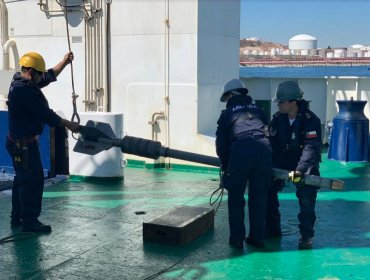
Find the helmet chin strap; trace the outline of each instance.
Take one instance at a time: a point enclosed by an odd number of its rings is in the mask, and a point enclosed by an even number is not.
[[[39,78],[39,81],[36,80],[36,76],[35,73],[36,75],[36,70],[35,70],[31,68],[29,72],[31,79],[35,84],[39,84],[37,83],[41,80]],[[41,76],[40,77],[41,79]]]
[[[229,91],[229,93],[227,95],[226,102],[231,98],[234,96],[243,94],[238,91],[232,90],[233,91]]]
[[[241,93],[239,91],[233,90],[229,92],[233,93],[231,94],[234,95],[241,95]]]

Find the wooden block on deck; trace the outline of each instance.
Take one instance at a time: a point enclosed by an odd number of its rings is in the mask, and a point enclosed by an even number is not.
[[[143,222],[143,240],[153,242],[171,245],[182,245],[194,240],[209,229],[214,227],[214,208],[198,207],[180,206],[182,207],[177,207],[171,211],[160,216],[149,222]]]

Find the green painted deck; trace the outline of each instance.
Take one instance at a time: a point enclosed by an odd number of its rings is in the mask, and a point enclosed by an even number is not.
[[[269,240],[265,249],[259,250],[246,246],[243,251],[234,250],[228,244],[227,191],[215,217],[215,228],[192,242],[180,247],[176,247],[151,243],[142,243],[142,223],[153,219],[178,206],[208,206],[211,193],[218,187],[218,172],[187,172],[182,170],[151,169],[135,167],[125,168],[123,181],[113,182],[70,180],[50,185],[45,188],[41,221],[52,224],[53,230],[52,234],[17,236],[28,238],[0,244],[0,279],[155,279],[231,279],[370,279],[370,165],[365,163],[346,163],[324,160],[321,166],[322,177],[334,177],[345,181],[345,191],[339,192],[323,189],[318,193],[316,233],[313,250],[297,250],[297,219],[298,206],[294,186],[287,187],[280,195],[283,229],[284,235],[281,239]],[[8,191],[0,193],[0,238],[19,232],[19,228],[11,228],[9,214],[11,203],[11,195]]]

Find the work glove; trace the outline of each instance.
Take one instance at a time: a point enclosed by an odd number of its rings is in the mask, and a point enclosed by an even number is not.
[[[289,177],[292,182],[297,186],[295,187],[302,187],[304,185],[303,174],[299,171],[293,171],[289,173]]]

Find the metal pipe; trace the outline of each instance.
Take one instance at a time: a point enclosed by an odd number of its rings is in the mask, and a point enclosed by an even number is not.
[[[174,158],[183,160],[188,161],[204,164],[216,167],[220,167],[220,162],[219,158],[188,152],[169,148],[163,147],[161,147],[160,154],[161,156],[166,157]]]
[[[106,37],[106,34],[104,33],[103,16],[102,0],[94,0],[90,1],[91,9],[91,16],[85,18],[85,62],[86,72],[85,83],[86,97],[85,104],[89,111],[93,111],[100,110],[107,111],[107,99],[106,94],[104,91],[106,87],[106,80],[105,73],[107,68],[106,63],[106,54],[104,40],[103,36]]]
[[[39,5],[41,11],[46,13],[47,17],[50,17],[50,13],[61,13],[63,14],[66,9],[68,13],[76,10],[81,10],[86,14],[84,15],[88,15],[88,12],[83,4],[81,5],[73,5],[69,6],[61,5],[57,0],[57,3],[64,9],[51,10],[53,9],[47,9],[47,4],[42,1],[44,0],[39,0],[38,6]]]
[[[152,116],[151,121],[147,122],[151,125],[152,129],[151,128],[152,132],[152,140],[154,140],[154,128],[157,123],[156,119],[155,121],[155,116],[160,115],[158,116],[163,116],[165,115],[163,111],[159,111],[161,112],[156,112],[152,114]]]
[[[97,61],[100,63],[97,65],[101,66],[96,68],[97,70],[97,86],[96,88],[99,100],[99,107],[103,107],[104,109],[102,94],[102,81],[101,77],[102,73],[102,59],[103,59],[101,51],[101,44],[102,40],[101,35],[102,35],[101,30],[101,19],[100,12],[101,14],[100,5],[102,0],[96,0],[97,2],[97,11],[95,15],[96,19],[96,25],[97,35],[96,39],[97,43]]]
[[[96,72],[97,60],[97,44],[96,40],[97,36],[96,31],[97,33],[96,24],[96,15],[97,14],[93,13],[92,26],[92,44],[93,48],[92,49],[93,53],[92,57],[93,59],[92,68],[93,72],[92,75],[93,81],[92,85],[93,87],[94,99],[96,106],[94,109],[96,110],[99,105],[96,92],[97,86],[97,76]],[[96,0],[94,0],[94,7],[96,7]]]
[[[88,60],[89,68],[89,100],[91,103],[91,105],[95,102],[94,98],[92,84],[93,86],[93,74],[92,65],[93,43],[93,36],[92,29],[91,25],[92,19],[90,19],[89,18],[88,23],[89,45],[89,50],[88,48],[89,56]],[[90,111],[92,111],[92,108],[90,105],[89,110]]]
[[[106,8],[105,33],[105,57],[104,61],[105,75],[104,83],[105,93],[105,99],[107,112],[111,112],[111,63],[110,65],[111,59],[110,61],[111,54],[110,50],[111,44],[111,39],[110,20],[111,22],[110,13],[110,9],[112,1],[113,0],[106,0]]]
[[[3,45],[9,40],[8,27],[8,11],[6,6],[4,2],[4,0],[0,0],[0,13],[1,21],[0,19],[1,27],[1,44]]]
[[[88,85],[87,80],[88,72],[87,57],[88,59],[87,52],[88,39],[87,34],[87,21],[85,17],[84,33],[85,35],[85,39],[84,48],[85,46],[84,52],[85,60],[84,58],[85,70],[85,100],[83,100],[83,101],[85,105],[85,111],[88,111],[88,106],[87,102],[89,101],[88,94]]]
[[[91,111],[91,106],[93,103],[93,98],[91,85],[92,83],[92,71],[91,67],[92,63],[91,64],[92,44],[92,34],[91,30],[90,21],[92,19],[86,18],[85,19],[85,20],[87,28],[86,40],[87,44],[86,49],[87,57],[86,61],[87,67],[86,72],[87,86],[86,91],[87,93],[88,111]]]
[[[17,71],[19,68],[19,55],[16,43],[16,41],[12,39],[9,39],[3,46],[3,68],[4,70],[8,70],[10,69],[9,56],[9,49],[12,48],[14,59],[14,67]]]
[[[95,13],[94,15],[94,46],[95,44],[94,68],[95,82],[94,86],[95,96],[97,104],[97,108],[101,106],[101,102],[99,86],[100,82],[100,63],[99,36],[99,30],[98,26],[99,20],[96,15]]]
[[[12,48],[14,59],[14,67],[15,69],[19,69],[18,65],[19,59],[19,55],[17,47],[16,42],[15,40],[9,40],[8,27],[8,13],[7,8],[3,0],[0,0],[0,14],[1,18],[0,22],[1,26],[1,43],[3,47],[3,69],[5,70],[9,70],[10,66],[9,49]]]
[[[165,0],[165,16],[164,25],[165,29],[164,56],[164,84],[165,90],[164,95],[165,109],[165,113],[167,117],[166,130],[166,146],[170,147],[170,99],[169,88],[170,78],[169,67],[170,63],[169,61],[170,57],[169,50],[170,52],[169,35],[170,24],[169,21],[169,0]],[[170,161],[169,159],[169,163],[170,165]]]

